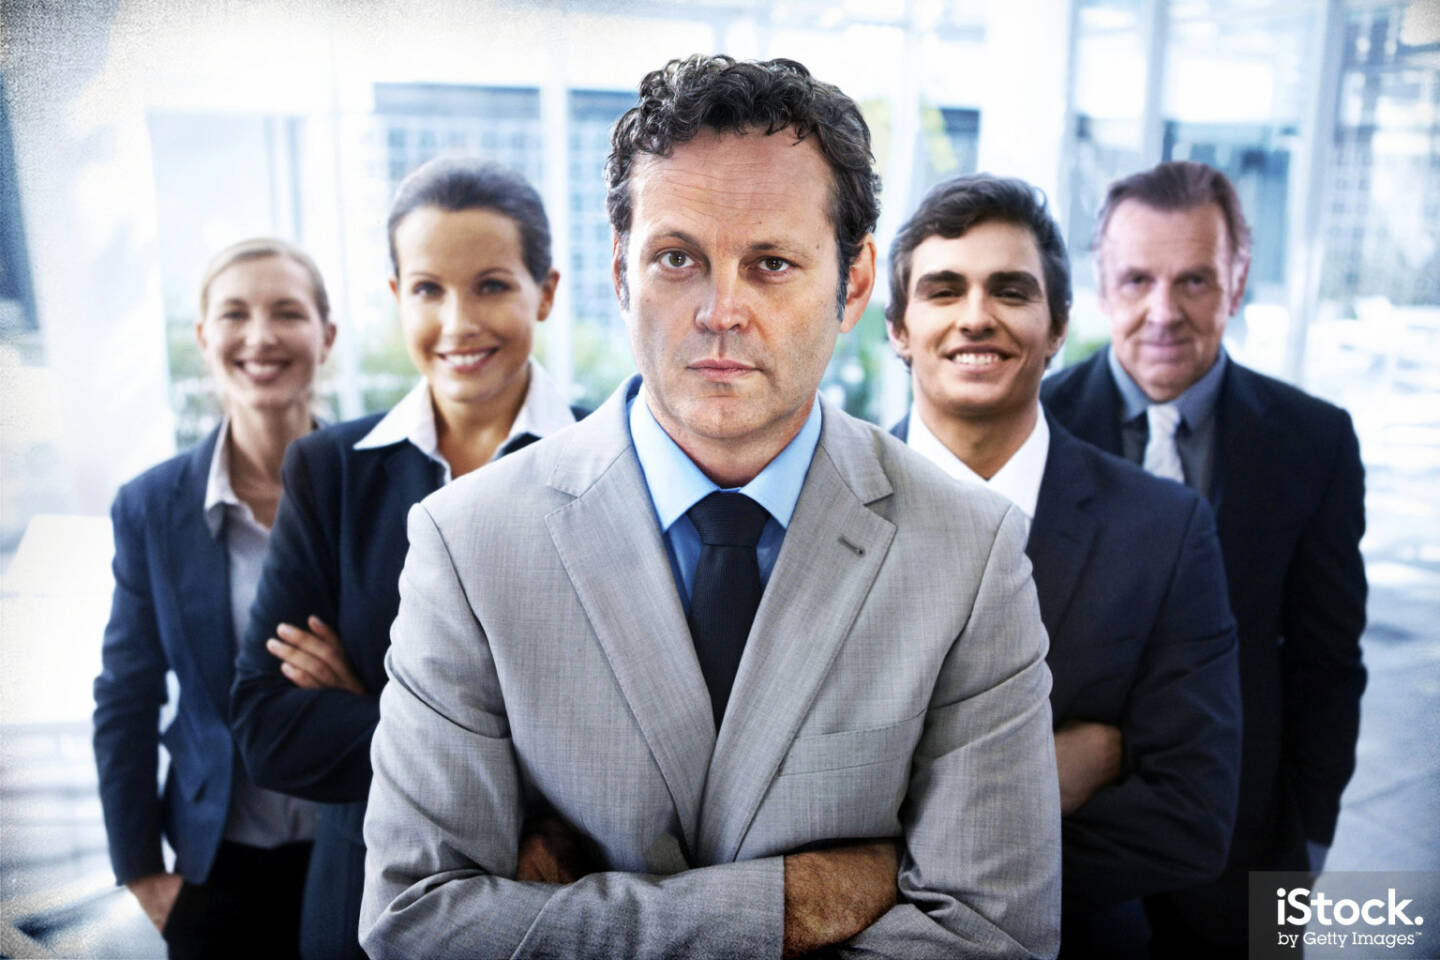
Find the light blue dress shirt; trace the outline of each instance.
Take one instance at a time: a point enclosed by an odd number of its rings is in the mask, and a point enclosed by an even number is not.
[[[1172,402],[1182,416],[1176,435],[1176,444],[1187,485],[1214,504],[1218,502],[1218,488],[1214,471],[1215,414],[1228,360],[1227,352],[1221,347],[1210,369]],[[1124,457],[1136,463],[1142,463],[1148,436],[1146,409],[1152,402],[1119,362],[1112,344],[1107,350],[1107,363],[1122,403],[1121,436]]]
[[[743,493],[760,504],[770,514],[756,549],[762,583],[767,585],[820,437],[822,417],[818,395],[800,432],[758,475],[743,487],[724,489],[709,479],[660,426],[647,406],[636,394],[629,398],[629,426],[633,442],[665,542],[677,588],[688,616],[695,572],[702,546],[699,535],[686,513],[694,504],[715,491]]]

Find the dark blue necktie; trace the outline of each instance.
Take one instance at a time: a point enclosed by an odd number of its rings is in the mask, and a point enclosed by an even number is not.
[[[710,695],[716,730],[720,727],[741,656],[763,592],[755,549],[769,515],[763,506],[743,494],[714,492],[695,504],[687,513],[700,537],[702,548],[694,577],[689,620],[692,639]]]

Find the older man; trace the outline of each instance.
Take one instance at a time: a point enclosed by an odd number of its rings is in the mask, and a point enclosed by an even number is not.
[[[982,175],[952,179],[934,188],[900,231],[891,252],[891,295],[887,316],[892,344],[912,370],[913,410],[892,431],[962,483],[987,486],[1006,496],[1031,520],[1027,546],[1050,646],[1064,853],[1062,957],[1143,956],[1148,933],[1139,897],[1213,879],[1223,868],[1234,818],[1239,775],[1240,713],[1235,634],[1211,511],[1196,494],[1083,443],[1043,414],[1039,400],[1041,376],[1066,335],[1071,292],[1066,248],[1038,190],[1021,181]]]
[[[1047,381],[1042,398],[1058,419],[1079,436],[1193,488],[1214,505],[1232,604],[1239,628],[1244,734],[1240,808],[1227,869],[1217,882],[1147,903],[1160,956],[1244,956],[1248,871],[1318,869],[1334,833],[1342,790],[1353,772],[1360,702],[1366,679],[1359,642],[1365,623],[1366,580],[1358,543],[1364,530],[1363,473],[1354,429],[1346,412],[1229,359],[1221,344],[1227,321],[1241,306],[1249,267],[1250,233],[1233,187],[1224,175],[1199,163],[1167,163],[1112,184],[1100,215],[1094,244],[1102,307],[1111,319],[1111,348]]]
[[[1042,627],[1024,551],[1023,517],[996,496],[962,490],[882,432],[817,399],[817,387],[838,335],[858,323],[874,283],[876,190],[867,129],[853,101],[792,62],[693,57],[646,76],[638,105],[617,123],[607,172],[616,282],[640,373],[584,423],[452,485],[415,508],[374,752],[362,941],[373,956],[722,957],[796,955],[829,946],[891,956],[1032,956],[1057,949],[1059,822]],[[594,850],[590,870],[554,853],[544,833],[523,838],[527,819],[546,809]]]

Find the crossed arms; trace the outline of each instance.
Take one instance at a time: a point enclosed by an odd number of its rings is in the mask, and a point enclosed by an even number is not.
[[[401,580],[401,606],[387,663],[390,674],[372,754],[375,775],[365,829],[368,852],[360,939],[372,957],[483,955],[525,957],[587,955],[780,956],[786,943],[787,885],[793,906],[807,863],[782,855],[700,866],[665,875],[610,870],[591,873],[568,885],[515,880],[529,787],[511,737],[500,670],[441,532],[423,504],[409,516],[410,553]],[[1058,944],[1059,830],[1043,634],[1023,552],[1023,527],[1013,513],[1000,527],[966,627],[946,654],[911,762],[907,795],[902,806],[897,904],[843,946],[898,956],[1025,956],[1053,954]]]

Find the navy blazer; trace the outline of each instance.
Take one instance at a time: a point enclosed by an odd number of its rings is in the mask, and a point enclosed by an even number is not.
[[[410,507],[441,486],[441,467],[408,442],[360,451],[353,448],[384,415],[378,414],[318,430],[290,444],[283,465],[283,491],[248,626],[237,660],[230,702],[230,722],[248,773],[257,785],[325,803],[320,810],[302,920],[301,947],[305,957],[363,956],[358,945],[359,900],[363,883],[363,817],[370,779],[369,742],[379,718],[379,694],[386,680],[383,661],[399,602],[398,580],[407,550],[406,519]],[[334,628],[366,693],[362,696],[340,689],[307,690],[293,685],[279,670],[281,661],[264,648],[281,621],[303,627],[312,613]]]
[[[1049,448],[1027,546],[1042,617],[1050,637],[1051,705],[1056,726],[1075,719],[1117,725],[1124,736],[1125,763],[1121,778],[1103,787],[1062,822],[1063,881],[1068,918],[1109,905],[1210,880],[1223,869],[1236,810],[1241,735],[1236,631],[1225,591],[1224,574],[1211,511],[1202,499],[1179,484],[1152,477],[1135,466],[1079,441],[1048,415]],[[1074,956],[1080,930],[1067,922],[1061,948]],[[908,416],[892,430],[902,440],[908,435]]]
[[[1240,808],[1226,873],[1213,887],[1172,899],[1192,918],[1192,927],[1236,943],[1244,942],[1246,871],[1308,869],[1305,840],[1328,844],[1332,840],[1341,794],[1353,771],[1361,695],[1366,681],[1359,643],[1365,624],[1366,581],[1359,543],[1364,530],[1363,469],[1350,416],[1338,408],[1230,361],[1217,402],[1213,500],[1232,607],[1238,624],[1244,729]],[[1078,436],[1119,455],[1122,404],[1103,352],[1044,381],[1041,395],[1054,416]]]
[[[247,631],[236,661],[229,719],[247,771],[257,785],[325,803],[320,810],[302,921],[301,948],[305,957],[363,956],[357,942],[364,867],[363,820],[371,776],[370,741],[379,718],[379,694],[387,679],[383,663],[399,602],[398,582],[408,548],[406,520],[410,508],[442,485],[442,467],[406,441],[360,451],[354,447],[385,415],[377,414],[318,430],[290,444],[283,466],[284,488]],[[293,685],[280,671],[280,661],[264,647],[281,622],[303,627],[312,613],[335,629],[366,695],[336,689],[308,690]],[[535,440],[527,434],[512,440],[503,451],[507,455]],[[578,418],[587,411],[571,408]]]
[[[206,880],[223,836],[238,760],[226,718],[235,647],[226,548],[204,523],[204,501],[210,467],[219,433],[218,427],[199,445],[148,470],[120,488],[111,510],[115,544],[113,602],[102,646],[102,671],[94,683],[94,751],[111,862],[119,884],[165,870],[161,844],[162,832],[176,852],[175,871],[197,885]],[[166,673],[173,669],[180,687],[174,720],[160,736],[159,713],[167,698]],[[158,748],[163,740],[171,760],[163,790],[157,794]]]

